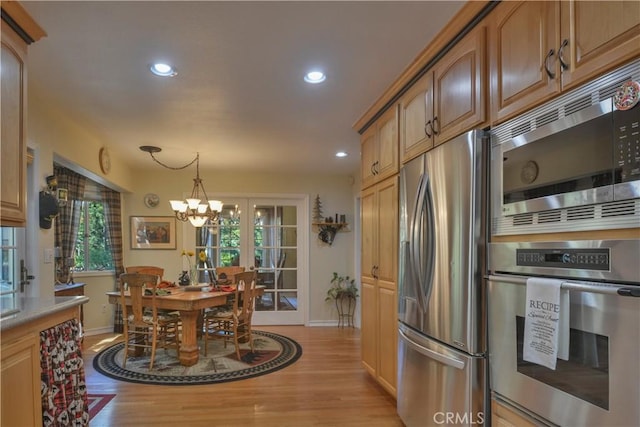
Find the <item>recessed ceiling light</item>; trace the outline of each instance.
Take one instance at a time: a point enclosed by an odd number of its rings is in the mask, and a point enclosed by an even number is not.
[[[150,70],[152,73],[158,76],[165,77],[172,77],[176,75],[177,75],[177,73],[174,68],[167,64],[161,63],[157,63],[152,65],[151,64]]]
[[[323,72],[319,71],[311,71],[305,75],[304,80],[309,83],[315,84],[323,82],[326,80],[326,76]]]
[[[347,155],[349,154],[343,151],[340,151],[336,153],[335,156],[340,158],[345,157],[349,156]]]

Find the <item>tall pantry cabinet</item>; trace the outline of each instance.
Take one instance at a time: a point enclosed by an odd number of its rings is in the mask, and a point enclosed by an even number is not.
[[[396,392],[397,340],[397,303],[396,299],[398,230],[398,143],[396,110],[393,106],[390,111],[381,116],[382,126],[378,121],[369,127],[370,132],[365,131],[362,137],[363,145],[369,143],[372,138],[383,138],[395,152],[395,162],[391,176],[368,186],[363,183],[363,189],[361,193],[361,218],[362,230],[361,249],[362,253],[361,268],[361,310],[362,314],[361,325],[362,360],[364,366],[381,385],[395,397]],[[363,168],[365,163],[363,146]]]
[[[47,35],[18,3],[13,2],[2,2],[2,19],[0,23],[1,40],[0,95],[0,118],[1,128],[0,151],[0,226],[26,226],[26,168],[27,164],[26,135],[27,45]]]

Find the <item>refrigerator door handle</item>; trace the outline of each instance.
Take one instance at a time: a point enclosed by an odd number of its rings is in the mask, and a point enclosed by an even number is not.
[[[459,359],[442,354],[427,348],[419,344],[414,341],[401,329],[399,329],[398,332],[401,339],[412,349],[427,357],[428,357],[436,361],[451,367],[462,370],[465,366],[465,362]]]
[[[411,273],[416,280],[411,282],[416,284],[416,296],[420,310],[424,312],[426,308],[426,303],[423,291],[425,277],[421,260],[423,259],[422,248],[423,239],[421,221],[425,198],[426,189],[428,185],[428,179],[426,175],[421,174],[417,192],[415,208],[412,213],[412,217],[410,223],[410,233],[411,237],[409,251]]]
[[[424,253],[420,253],[420,258],[426,266],[426,268],[420,280],[422,293],[424,300],[425,307],[430,299],[430,295],[433,287],[433,278],[435,251],[435,231],[433,207],[433,199],[431,191],[431,182],[425,174],[424,193],[422,204],[425,217],[425,221],[421,224],[421,228],[420,232],[421,236],[425,236],[424,227],[426,227],[426,241],[424,245],[421,245],[421,249],[424,248]]]

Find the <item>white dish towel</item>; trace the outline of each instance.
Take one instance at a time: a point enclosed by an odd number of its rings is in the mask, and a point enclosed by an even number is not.
[[[528,278],[526,286],[526,302],[523,359],[555,370],[557,357],[568,361],[569,335],[569,322],[570,318],[569,307],[569,294],[567,290],[561,290],[562,280],[539,278]]]

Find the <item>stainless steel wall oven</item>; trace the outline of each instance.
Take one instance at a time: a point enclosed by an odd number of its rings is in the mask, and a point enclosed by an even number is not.
[[[626,426],[637,425],[640,419],[640,328],[640,267],[640,239],[619,240],[512,243],[492,243],[489,248],[490,274],[488,282],[490,388],[502,399],[553,424],[564,426]],[[526,284],[528,278],[538,276],[562,279],[562,289],[569,290],[570,310],[569,357],[567,361],[558,359],[555,371],[523,360],[523,335],[526,304]]]

